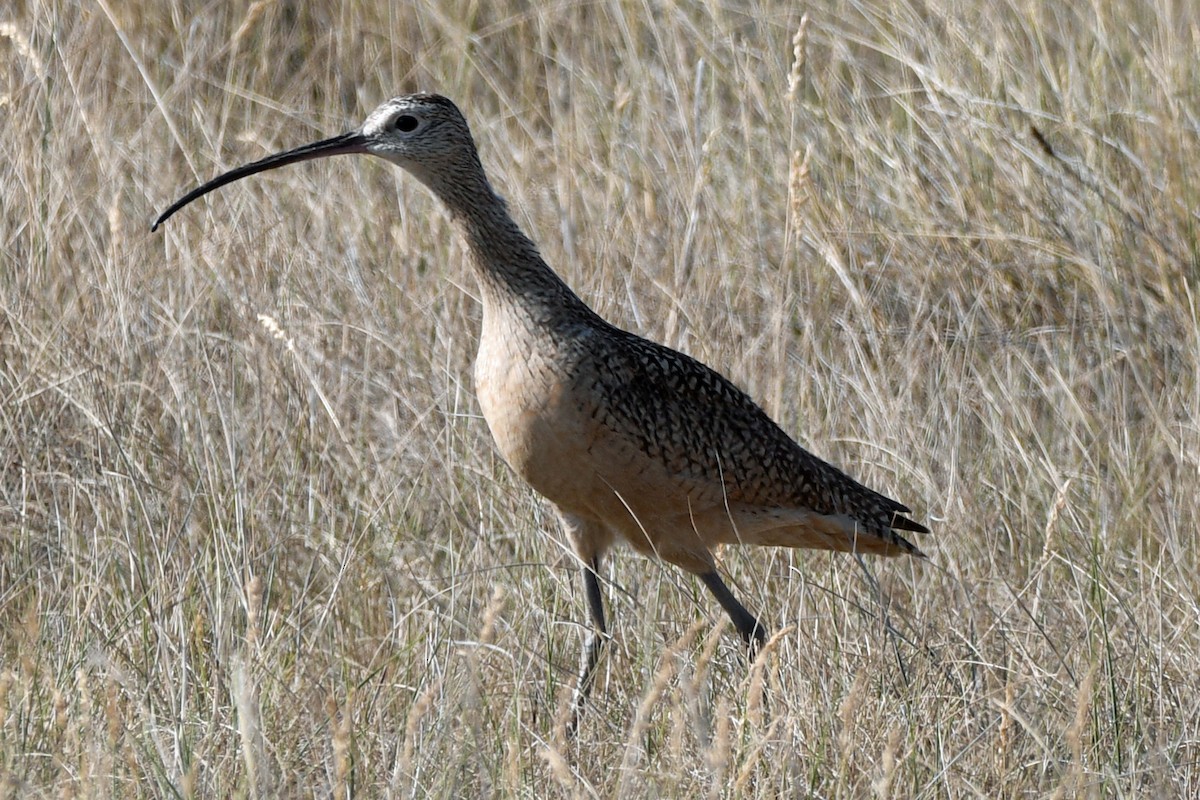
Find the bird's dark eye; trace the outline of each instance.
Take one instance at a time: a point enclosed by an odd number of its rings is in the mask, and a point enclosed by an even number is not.
[[[397,117],[394,122],[394,126],[396,130],[406,133],[411,132],[417,129],[419,122],[417,118],[411,115],[404,114]]]

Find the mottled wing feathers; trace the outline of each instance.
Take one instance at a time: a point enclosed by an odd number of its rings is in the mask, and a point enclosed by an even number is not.
[[[806,508],[824,515],[843,515],[853,518],[863,529],[892,540],[909,552],[916,549],[890,529],[927,533],[928,528],[904,516],[909,508],[866,487],[796,444],[748,395],[718,373],[687,355],[613,327],[610,336],[596,337],[592,357],[598,382],[606,384],[602,423],[627,437],[646,454],[663,462],[672,473],[703,486],[718,486],[730,502],[767,506]]]

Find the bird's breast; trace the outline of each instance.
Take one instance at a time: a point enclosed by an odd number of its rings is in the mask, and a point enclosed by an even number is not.
[[[576,360],[572,358],[572,348],[545,331],[520,324],[519,316],[499,321],[491,320],[486,312],[475,368],[475,381],[480,406],[500,454],[511,467],[538,492],[566,510],[582,507],[594,479],[588,467],[589,420],[593,415],[587,398],[575,391]]]

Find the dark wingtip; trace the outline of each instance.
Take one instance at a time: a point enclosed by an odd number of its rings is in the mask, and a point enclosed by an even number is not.
[[[926,534],[930,533],[930,529],[922,524],[899,514],[895,514],[892,519],[890,527],[895,529],[909,531],[917,533]]]
[[[883,538],[884,543],[881,549],[866,551],[891,557],[908,556],[920,559],[928,559],[927,555],[916,545],[894,531],[889,531],[887,536]]]
[[[893,533],[897,544],[901,545],[906,554],[912,557],[924,560],[928,560],[928,556],[917,546],[903,537]]]

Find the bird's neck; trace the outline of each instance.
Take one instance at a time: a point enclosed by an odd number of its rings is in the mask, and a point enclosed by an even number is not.
[[[450,192],[437,192],[448,207],[452,220],[467,244],[469,261],[480,284],[485,310],[507,306],[522,309],[546,321],[563,313],[592,313],[541,257],[536,247],[511,217],[504,202],[491,188],[484,177],[481,183],[465,194],[461,182]]]

